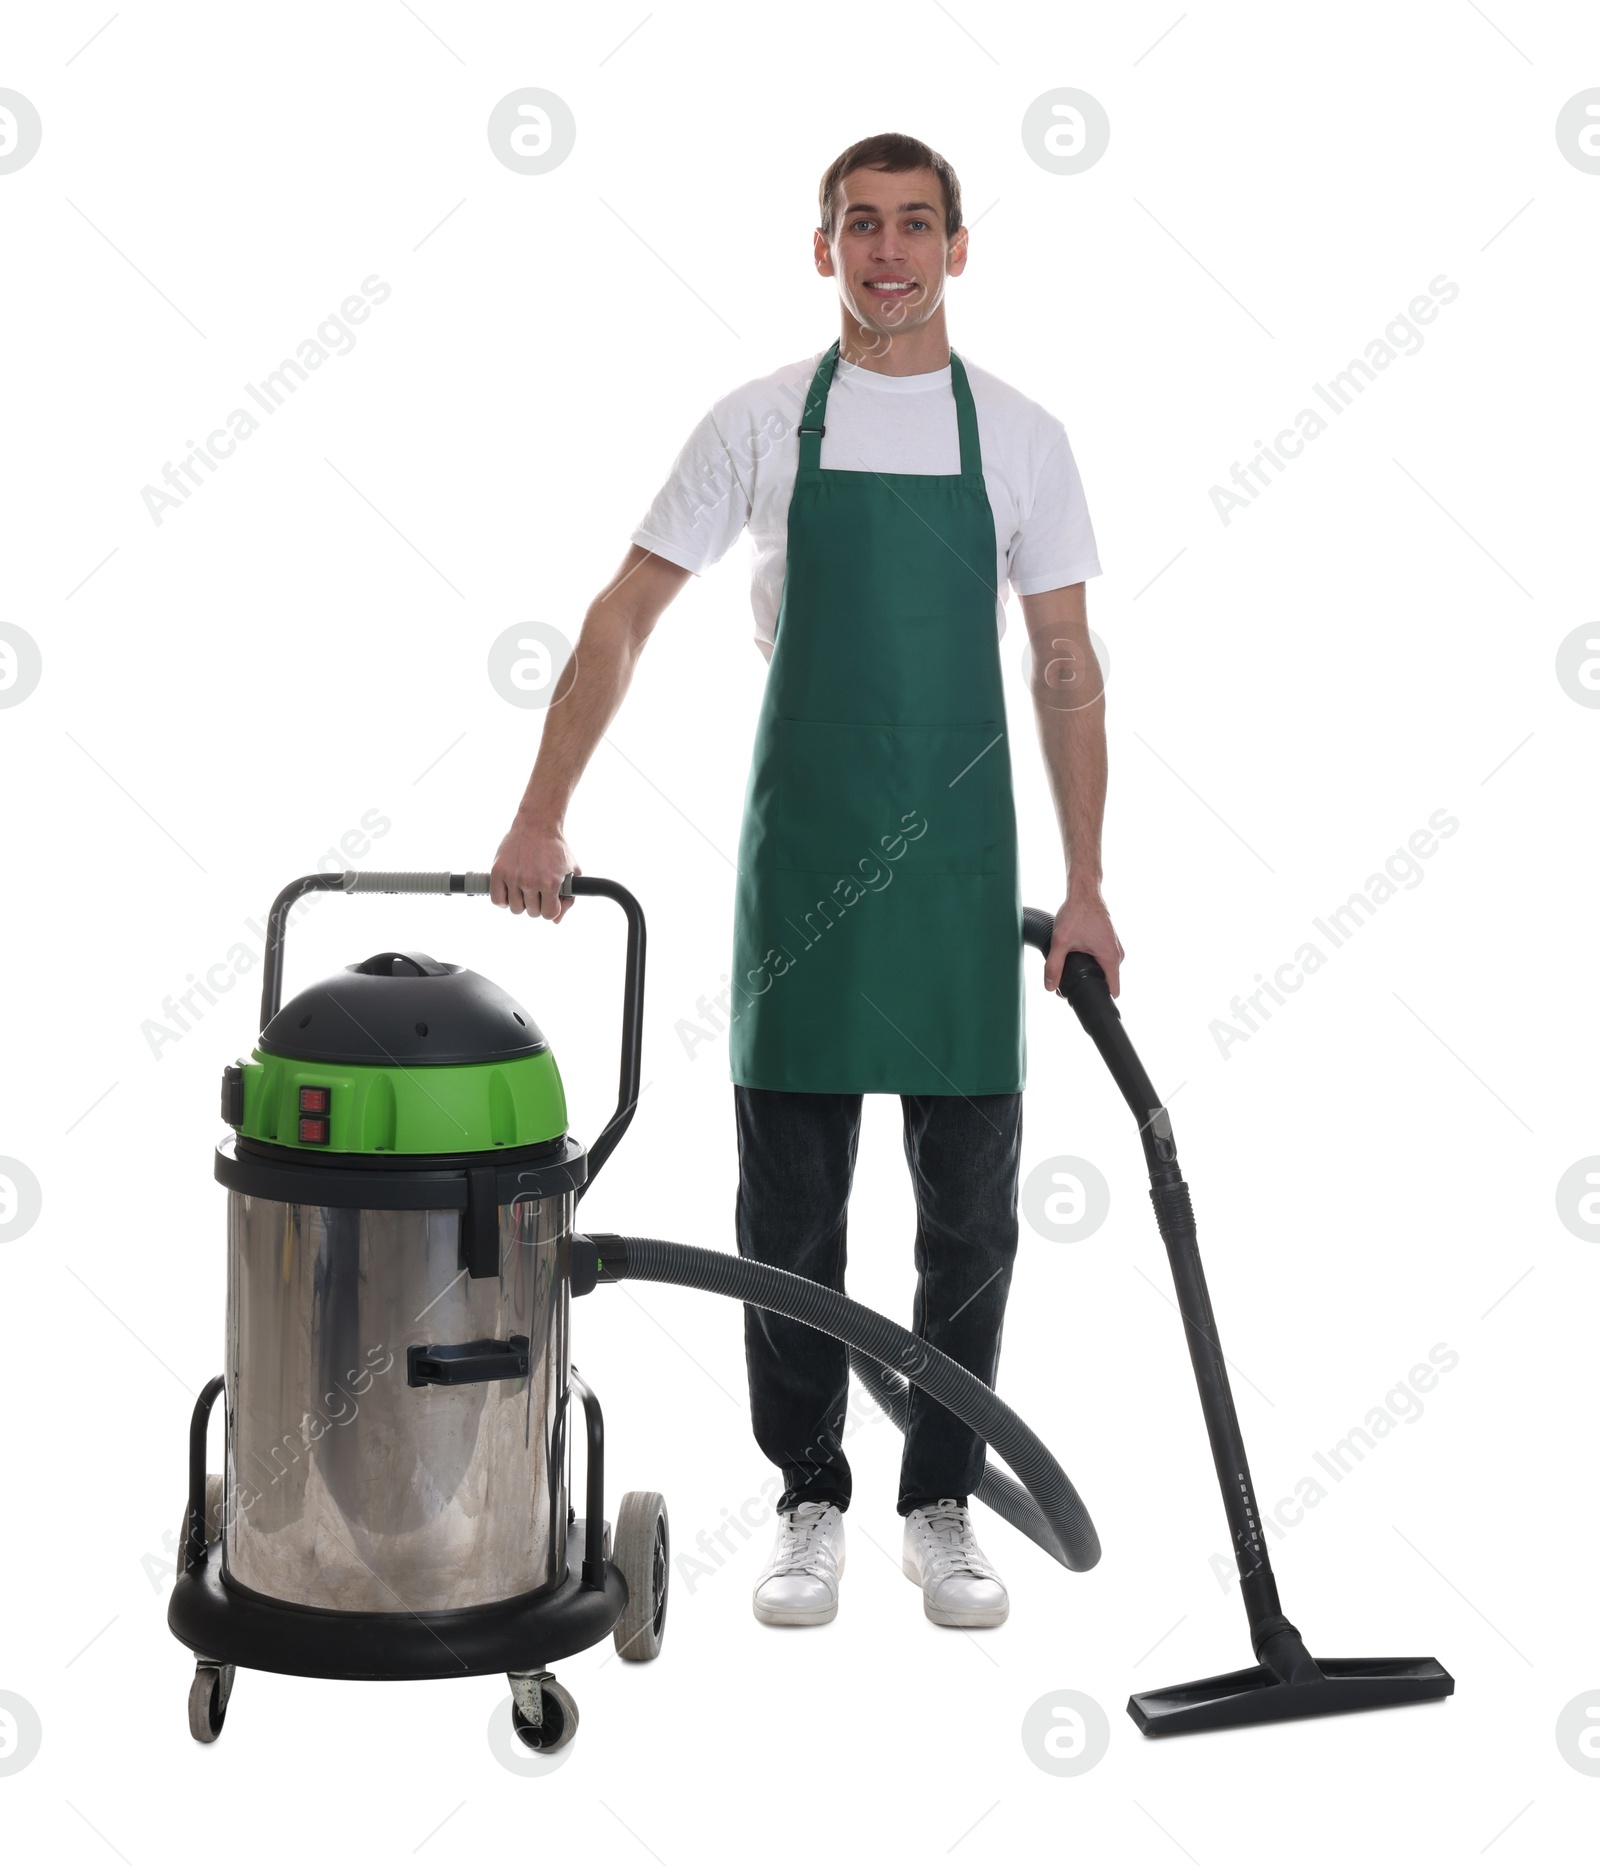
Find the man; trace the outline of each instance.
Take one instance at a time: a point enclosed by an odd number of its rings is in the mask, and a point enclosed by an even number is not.
[[[945,160],[915,138],[883,134],[851,146],[822,177],[814,264],[840,293],[841,339],[826,352],[734,390],[692,433],[617,574],[586,614],[571,689],[548,714],[536,766],[492,871],[495,902],[559,921],[561,876],[576,868],[561,825],[580,774],[626,692],[637,657],[672,597],[750,528],[757,643],[769,663],[740,840],[729,1034],[741,1166],[735,1226],[740,1253],[843,1288],[846,1216],[864,1092],[899,1093],[918,1213],[914,1330],[992,1386],[1017,1238],[1017,1188],[1024,1061],[1019,876],[999,640],[1006,582],[1018,593],[1031,640],[1036,717],[1068,868],[1044,980],[1053,991],[1069,950],[1094,953],[1116,992],[1122,952],[1099,889],[1106,755],[1100,674],[1089,642],[1083,582],[1100,571],[1080,481],[1061,422],[949,349],[944,288],[968,263],[958,181]],[[748,1307],[745,1339],[755,1437],[784,1475],[774,1555],[753,1592],[756,1617],[772,1625],[824,1624],[836,1615],[852,1477],[841,1441],[849,1377],[844,1346],[799,1324]],[[914,1388],[900,1480],[904,1567],[935,1624],[991,1627],[1007,1617],[1008,1593],[974,1538],[966,1503],[984,1468],[982,1440]]]

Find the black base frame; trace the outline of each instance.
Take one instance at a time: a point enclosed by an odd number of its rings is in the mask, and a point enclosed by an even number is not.
[[[605,1639],[625,1611],[629,1589],[619,1570],[609,1562],[603,1588],[587,1587],[581,1577],[585,1523],[580,1518],[569,1529],[566,1576],[557,1586],[477,1608],[420,1614],[328,1611],[271,1600],[238,1587],[221,1573],[221,1543],[210,1543],[201,1564],[176,1580],[169,1608],[168,1626],[181,1642],[206,1659],[257,1670],[332,1679],[419,1680],[503,1672],[534,1672]]]

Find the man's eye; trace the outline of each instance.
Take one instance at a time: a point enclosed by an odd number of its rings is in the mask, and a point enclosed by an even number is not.
[[[929,227],[930,223],[922,220],[917,220],[908,224],[915,230],[925,230]]]
[[[868,220],[864,219],[859,219],[851,223],[852,230],[858,230],[869,227],[872,223]]]

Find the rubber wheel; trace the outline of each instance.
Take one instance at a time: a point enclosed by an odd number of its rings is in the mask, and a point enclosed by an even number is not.
[[[578,1707],[569,1692],[555,1680],[544,1680],[540,1684],[542,1721],[539,1725],[530,1724],[513,1700],[512,1711],[513,1728],[521,1742],[530,1749],[543,1753],[552,1753],[564,1748],[572,1742],[577,1732],[579,1721]]]
[[[219,1473],[208,1473],[206,1479],[205,1503],[206,1511],[206,1537],[208,1544],[217,1541],[221,1537],[224,1499],[224,1479]],[[176,1570],[180,1576],[183,1572],[183,1551],[188,1519],[186,1502],[181,1518]]]
[[[197,1742],[209,1743],[215,1740],[222,1730],[235,1667],[204,1664],[197,1666],[188,1701],[189,1731]]]
[[[670,1536],[666,1503],[660,1493],[631,1491],[622,1497],[616,1529],[614,1561],[629,1586],[628,1604],[613,1633],[617,1655],[629,1662],[647,1662],[658,1657],[663,1641],[670,1576]]]

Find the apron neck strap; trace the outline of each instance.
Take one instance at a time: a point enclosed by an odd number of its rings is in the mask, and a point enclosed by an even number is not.
[[[820,448],[828,396],[840,352],[840,342],[836,339],[821,358],[808,391],[799,430],[799,474],[808,480],[820,473]],[[964,366],[953,348],[950,362],[951,384],[956,404],[960,453],[960,478],[982,483],[982,464],[975,407]]]
[[[952,387],[956,402],[962,479],[982,484],[983,472],[976,413],[964,365],[952,348],[950,366]]]
[[[835,341],[821,358],[808,391],[799,430],[799,475],[804,478],[815,478],[820,470],[820,445],[829,390],[840,351],[839,339]]]

